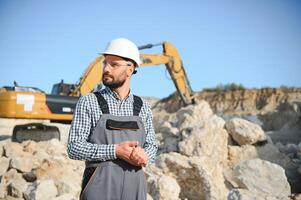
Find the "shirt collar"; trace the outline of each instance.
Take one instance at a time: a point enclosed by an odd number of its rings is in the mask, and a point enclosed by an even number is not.
[[[119,96],[116,92],[112,90],[108,87],[104,87],[106,88],[104,89],[106,92],[117,100],[120,100]],[[133,95],[131,94],[131,90],[130,90],[127,97],[123,100],[121,101],[132,100],[133,99]]]

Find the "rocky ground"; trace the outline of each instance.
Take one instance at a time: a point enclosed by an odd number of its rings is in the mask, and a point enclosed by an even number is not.
[[[61,140],[54,139],[49,141],[39,142],[30,141],[25,141],[21,143],[11,142],[12,124],[28,123],[30,121],[24,120],[0,119],[0,133],[2,137],[0,144],[0,155],[2,156],[0,159],[0,174],[1,178],[0,189],[0,199],[11,199],[42,200],[46,199],[67,200],[78,199],[81,185],[81,175],[84,169],[84,162],[72,160],[67,157],[66,147],[68,132],[70,125],[67,125],[43,121],[44,124],[51,125],[49,124],[59,127],[61,134]]]
[[[198,97],[195,105],[180,108],[176,97],[171,97],[153,104],[154,123],[156,131],[158,149],[158,157],[156,163],[145,168],[148,186],[148,199],[172,199],[213,199],[221,200],[226,199],[282,199],[300,199],[301,187],[301,138],[300,125],[301,107],[301,97],[298,92],[295,94],[273,91],[269,93],[263,93],[266,99],[262,97],[260,106],[251,107],[257,103],[251,103],[250,98],[254,100],[259,99],[258,94],[225,94],[219,100],[217,96],[208,100],[204,97]],[[20,144],[10,141],[13,124],[22,123],[26,121],[0,119],[0,175],[1,179],[0,188],[0,199],[78,199],[80,191],[81,178],[84,167],[83,162],[71,160],[67,157],[66,147],[69,125],[57,124],[50,123],[59,127],[62,135],[61,141],[53,140],[42,142],[26,141]],[[236,107],[236,112],[230,112],[230,107],[234,109],[235,105],[245,105]],[[241,96],[240,100],[235,101],[238,97]],[[233,105],[230,103],[231,95]],[[248,104],[243,102],[248,100]]]

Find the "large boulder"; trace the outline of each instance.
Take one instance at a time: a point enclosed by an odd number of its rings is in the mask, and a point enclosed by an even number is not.
[[[157,127],[158,131],[156,134],[157,143],[158,147],[158,153],[175,152],[179,151],[178,150],[178,143],[180,138],[180,134],[178,128],[172,126],[170,122],[166,121],[159,126]]]
[[[226,128],[229,133],[236,142],[240,145],[250,144],[254,144],[258,142],[262,142],[267,140],[267,138],[264,132],[260,126],[256,124],[240,118],[232,118],[232,119],[226,122]]]
[[[8,195],[14,197],[19,198],[23,198],[23,193],[26,191],[29,184],[23,179],[19,178],[21,179],[13,179],[9,184],[7,187]]]
[[[230,191],[228,195],[227,200],[292,200],[288,197],[282,197],[278,198],[273,196],[271,196],[267,194],[252,192],[248,190],[244,189],[234,189]]]
[[[241,162],[257,158],[259,158],[263,160],[266,160],[279,165],[285,169],[288,169],[293,167],[293,163],[289,157],[279,151],[279,150],[276,146],[271,143],[266,143],[266,144],[258,146],[248,145],[237,146],[233,146],[229,145],[228,148],[228,164],[233,167]]]
[[[258,154],[256,150],[256,147],[252,145],[233,146],[231,146],[230,144],[228,147],[228,164],[230,167],[234,167],[235,166],[241,162],[252,159],[258,158]]]
[[[52,179],[58,188],[58,193],[60,194],[69,193],[74,195],[75,196],[79,196],[81,185],[82,176],[81,175],[83,171],[83,163],[78,162],[80,161],[76,161],[66,160],[67,161],[52,159],[46,159],[35,171],[35,175],[36,175],[38,179],[42,180],[43,179]]]
[[[10,170],[4,173],[1,178],[0,191],[0,198],[5,198],[9,197],[6,195],[9,195],[18,198],[18,197],[22,197],[23,191],[24,193],[28,185],[26,181],[23,179],[22,174],[18,173],[16,169],[10,169]]]
[[[17,157],[13,157],[11,160],[10,167],[19,170],[17,171],[26,172],[30,172],[35,166],[35,160],[31,157],[33,156],[19,156]]]
[[[175,178],[181,189],[180,194],[180,198],[182,199],[186,198],[194,200],[195,199],[225,199],[226,197],[227,190],[225,185],[221,166],[211,161],[205,157],[201,157],[195,156],[190,157],[184,156],[178,153],[173,152],[166,154],[160,155],[157,162],[157,167],[164,173]]]
[[[10,158],[12,158],[22,156],[26,154],[27,155],[31,155],[29,154],[28,153],[23,151],[23,146],[18,143],[9,141],[8,141],[3,145],[4,151],[4,156]]]
[[[55,198],[57,196],[58,192],[53,180],[49,179],[45,180],[40,180],[36,181],[30,185],[24,195],[25,199],[28,200],[41,200],[39,199],[51,200]]]
[[[148,186],[147,188],[149,193],[154,200],[175,200],[179,199],[180,189],[180,187],[175,179],[162,173],[161,171],[154,167],[151,168],[146,170],[146,174]]]
[[[179,130],[182,130],[186,128],[189,128],[197,126],[202,126],[202,122],[207,119],[211,117],[213,114],[212,110],[211,110],[210,106],[206,101],[202,100],[201,100],[195,105],[190,105],[186,107],[182,108],[177,112],[178,126]]]
[[[233,187],[244,189],[256,194],[260,194],[277,198],[288,198],[291,193],[289,184],[285,175],[285,172],[283,168],[276,164],[270,163],[270,162],[258,159],[253,159],[241,163],[237,165],[231,173],[226,174],[227,180],[231,183]]]
[[[227,148],[228,134],[223,127],[225,123],[223,119],[213,114],[209,119],[203,121],[203,126],[197,126],[191,129],[186,129],[181,132],[182,136],[182,140],[179,144],[179,152],[184,155],[189,156],[198,156],[210,158],[211,161],[218,164],[226,162],[227,158]]]

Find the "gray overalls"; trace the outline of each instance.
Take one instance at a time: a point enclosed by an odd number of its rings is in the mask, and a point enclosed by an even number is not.
[[[103,162],[99,161],[86,161],[86,167],[84,172],[81,195],[79,199],[83,200],[146,200],[146,183],[144,173],[142,167],[134,166],[121,159],[116,159]],[[96,92],[95,94],[103,114],[89,137],[88,142],[99,144],[114,144],[126,141],[139,141],[139,146],[143,147],[146,137],[144,126],[142,120],[139,116],[139,113],[143,104],[141,98],[134,95],[133,114],[135,116],[115,116],[110,114],[108,105],[106,101],[100,93]]]

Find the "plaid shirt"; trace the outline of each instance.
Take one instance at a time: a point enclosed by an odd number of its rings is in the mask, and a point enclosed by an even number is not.
[[[69,133],[67,149],[69,158],[79,160],[94,161],[99,160],[103,161],[116,159],[116,144],[95,144],[87,142],[88,137],[96,126],[102,114],[100,107],[94,94],[90,93],[79,98]],[[157,149],[155,138],[155,133],[152,121],[152,114],[150,106],[143,98],[143,105],[139,114],[143,121],[146,133],[146,141],[143,147],[149,157],[149,163],[153,163],[155,160]],[[132,94],[123,100],[119,100],[118,95],[107,87],[104,89],[99,91],[107,102],[110,110],[110,114],[117,116],[133,116],[133,103],[134,99]]]

